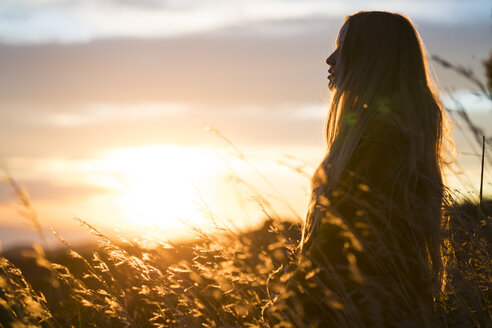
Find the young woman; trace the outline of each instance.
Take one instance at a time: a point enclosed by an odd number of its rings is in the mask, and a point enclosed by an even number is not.
[[[301,242],[302,267],[309,266],[301,288],[304,318],[319,326],[434,327],[433,299],[438,291],[441,264],[440,247],[440,228],[444,188],[442,175],[443,155],[443,141],[447,139],[446,120],[442,107],[433,90],[429,76],[423,45],[410,20],[402,15],[386,12],[359,12],[346,18],[339,32],[336,49],[327,59],[329,70],[329,87],[333,94],[326,128],[328,151],[312,180],[312,195]]]

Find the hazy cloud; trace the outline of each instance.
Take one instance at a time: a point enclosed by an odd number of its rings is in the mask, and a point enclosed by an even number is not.
[[[480,0],[457,1],[447,0],[423,1],[375,1],[359,0],[350,2],[309,0],[305,1],[271,0],[237,0],[233,1],[215,0],[200,1],[192,0],[114,0],[110,1],[78,0],[40,1],[11,0],[0,3],[0,39],[13,43],[68,42],[83,42],[95,39],[124,37],[167,37],[207,31],[240,25],[249,25],[267,21],[276,21],[288,19],[304,19],[318,15],[340,19],[349,14],[359,10],[386,10],[402,12],[417,20],[438,22],[443,24],[454,25],[489,21],[491,7]]]
[[[133,39],[96,41],[83,44],[59,45],[0,46],[0,69],[3,73],[0,77],[0,98],[3,102],[60,103],[168,102],[210,104],[257,103],[310,103],[324,98],[327,69],[324,60],[331,50],[340,23],[338,19],[319,18],[314,19],[263,24],[264,30],[271,33],[258,33],[254,26],[250,28],[240,27],[217,32],[170,39]],[[480,77],[483,73],[481,61],[489,53],[492,36],[488,24],[465,25],[453,27],[420,22],[418,26],[430,53],[440,55],[449,60],[473,68]],[[436,67],[441,84],[463,89],[467,84],[446,70]],[[281,33],[288,28],[296,29],[297,33]]]
[[[65,201],[71,199],[78,199],[90,196],[96,194],[108,192],[108,191],[100,187],[81,185],[65,185],[57,184],[51,181],[35,180],[37,181],[23,181],[21,185],[23,189],[27,191],[29,196],[30,200],[35,201],[47,200],[54,201]],[[16,202],[16,196],[13,194],[11,186],[5,183],[0,183],[0,203]]]

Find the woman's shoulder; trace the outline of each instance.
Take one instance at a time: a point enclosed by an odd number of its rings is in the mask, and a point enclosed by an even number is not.
[[[378,185],[388,178],[392,179],[400,168],[408,158],[410,145],[402,130],[396,123],[386,119],[376,118],[369,122],[357,146],[346,167],[346,170],[353,173],[369,183],[373,185]]]
[[[370,112],[370,118],[369,125],[378,128],[386,128],[385,132],[386,131],[395,132],[401,132],[403,127],[403,121],[401,108],[403,107],[401,103],[401,98],[399,93],[394,93],[390,95],[378,97],[369,103],[371,104],[364,108]]]
[[[359,150],[364,149],[371,151],[377,151],[378,149],[385,153],[388,152],[395,151],[399,152],[407,149],[409,144],[407,138],[404,133],[403,128],[397,121],[384,116],[374,116],[368,123],[362,136],[358,146]]]

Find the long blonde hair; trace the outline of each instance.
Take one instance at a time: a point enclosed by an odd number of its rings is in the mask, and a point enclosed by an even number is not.
[[[418,172],[427,179],[425,203],[420,206],[425,212],[411,217],[419,222],[412,222],[418,227],[425,245],[421,245],[427,254],[433,271],[437,274],[440,269],[439,237],[443,191],[444,140],[449,140],[446,117],[441,104],[435,93],[430,77],[423,44],[411,21],[403,15],[377,11],[375,12],[359,12],[346,18],[345,22],[348,26],[341,48],[341,64],[338,84],[334,91],[326,126],[328,152],[313,177],[311,202],[303,229],[300,249],[307,248],[318,231],[320,224],[320,215],[317,205],[322,195],[326,195],[335,187],[362,137],[369,128],[371,122],[376,119],[384,121],[397,129],[408,143],[408,161],[392,176],[394,184],[409,178],[407,172]],[[410,210],[415,199],[409,190],[405,190],[403,197],[405,201],[404,209]]]

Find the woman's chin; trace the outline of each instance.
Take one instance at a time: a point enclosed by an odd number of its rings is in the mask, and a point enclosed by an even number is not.
[[[334,82],[333,80],[329,80],[328,87],[328,88],[330,91],[334,91],[336,87]]]

